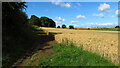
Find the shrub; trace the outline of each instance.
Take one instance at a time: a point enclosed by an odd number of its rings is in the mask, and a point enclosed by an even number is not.
[[[69,28],[70,29],[74,29],[74,26],[70,25]]]
[[[115,28],[120,28],[120,26],[115,26]]]
[[[60,26],[57,26],[57,28],[60,28]]]
[[[63,23],[62,28],[66,28],[66,25],[64,24]]]
[[[87,29],[90,30],[90,28]]]

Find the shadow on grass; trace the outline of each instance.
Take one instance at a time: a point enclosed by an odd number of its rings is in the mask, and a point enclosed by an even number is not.
[[[35,35],[34,33],[35,36],[33,36],[31,35],[30,39],[26,40],[28,39],[25,39],[21,38],[20,40],[16,38],[13,36],[14,37],[13,40],[9,41],[10,42],[5,44],[9,47],[4,47],[2,53],[3,53],[3,57],[2,61],[3,61],[2,63],[3,67],[2,65],[3,68],[14,67],[17,65],[20,65],[18,64],[23,63],[21,62],[29,56],[32,56],[36,51],[41,50],[43,49],[41,48],[45,47],[41,44],[45,44],[50,41],[54,41],[55,40],[54,35],[58,33],[47,33],[49,34],[46,33],[41,29],[38,30],[36,30],[34,31]],[[18,62],[16,61],[21,60]],[[16,41],[18,42],[13,42]],[[21,42],[22,41],[24,42]]]

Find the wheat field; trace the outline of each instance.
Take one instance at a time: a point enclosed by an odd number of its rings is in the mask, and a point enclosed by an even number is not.
[[[110,31],[94,30],[77,30],[69,29],[53,28],[48,28],[42,27],[43,30],[45,30],[45,32],[51,33],[55,33],[55,40],[60,43],[61,43],[63,39],[66,39],[73,42],[75,45],[79,47],[80,46],[81,46],[85,49],[84,50],[90,51],[94,53],[96,53],[102,56],[103,57],[104,57],[108,59],[117,64],[119,63],[119,59],[118,58],[120,58],[120,57],[118,57],[118,33],[119,35],[118,31]]]

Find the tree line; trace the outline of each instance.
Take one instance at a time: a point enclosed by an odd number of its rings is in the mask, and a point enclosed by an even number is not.
[[[57,26],[57,28],[67,28],[65,24],[64,24],[60,27],[61,26]],[[74,29],[74,26],[73,25],[69,25],[69,29]],[[118,25],[113,28],[120,28],[120,26]],[[90,29],[89,27],[88,29]]]
[[[2,5],[2,67],[5,68],[11,67],[12,64],[17,60],[23,56],[27,49],[28,49],[32,46],[35,41],[35,33],[33,33],[35,29],[28,23],[28,17],[26,13],[22,11],[24,10],[28,7],[27,6],[25,2],[3,2]]]
[[[116,26],[114,27],[116,28],[120,28],[120,26],[118,25]]]
[[[57,26],[57,28],[67,28],[65,24],[64,24],[60,27],[61,26]],[[69,29],[74,29],[74,26],[73,25],[69,25]]]
[[[32,25],[35,25],[41,27],[56,27],[56,23],[51,19],[47,17],[43,17],[39,18],[37,16],[33,15],[32,15],[30,19],[28,18],[27,14],[22,10],[26,10],[27,6],[25,2],[3,2],[2,5],[2,67],[5,68],[11,67],[12,64],[17,60],[22,57],[23,57],[27,50],[31,48],[34,44],[36,40],[37,36],[36,31],[37,31],[35,27]]]
[[[40,17],[40,18],[34,15],[31,15],[31,19],[30,17],[29,22],[31,25],[35,25],[41,27],[56,27],[56,23],[51,19],[47,17]]]

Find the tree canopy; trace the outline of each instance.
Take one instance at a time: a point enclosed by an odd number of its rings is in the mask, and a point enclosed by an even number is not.
[[[39,17],[35,16],[36,15],[31,15],[31,17],[29,21],[30,24],[34,25],[41,26],[41,22],[39,21]]]
[[[71,25],[70,24],[69,29],[74,29],[74,27],[75,26]]]
[[[62,28],[66,28],[66,25],[64,24],[63,23]]]
[[[60,26],[57,26],[57,28],[60,28]]]
[[[42,25],[42,27],[56,27],[56,26],[55,22],[51,19],[47,17],[42,17],[39,19]]]
[[[114,27],[116,28],[120,28],[120,26],[118,25],[116,26]]]
[[[17,59],[21,58],[21,56],[25,53],[27,49],[32,46],[34,42],[33,40],[35,39],[34,36],[33,29],[29,23],[28,22],[28,17],[26,13],[22,11],[24,10],[22,9],[25,9],[27,7],[25,2],[3,2],[2,5],[2,55],[3,53],[2,58],[2,63],[3,61],[2,67],[5,68],[11,67],[12,63],[14,63]],[[29,45],[30,44],[32,45]],[[14,58],[15,57],[17,58]]]
[[[47,17],[42,17],[40,18],[34,15],[32,15],[29,21],[29,23],[34,24],[32,25],[36,25],[42,27],[56,27],[56,23],[51,19]]]

